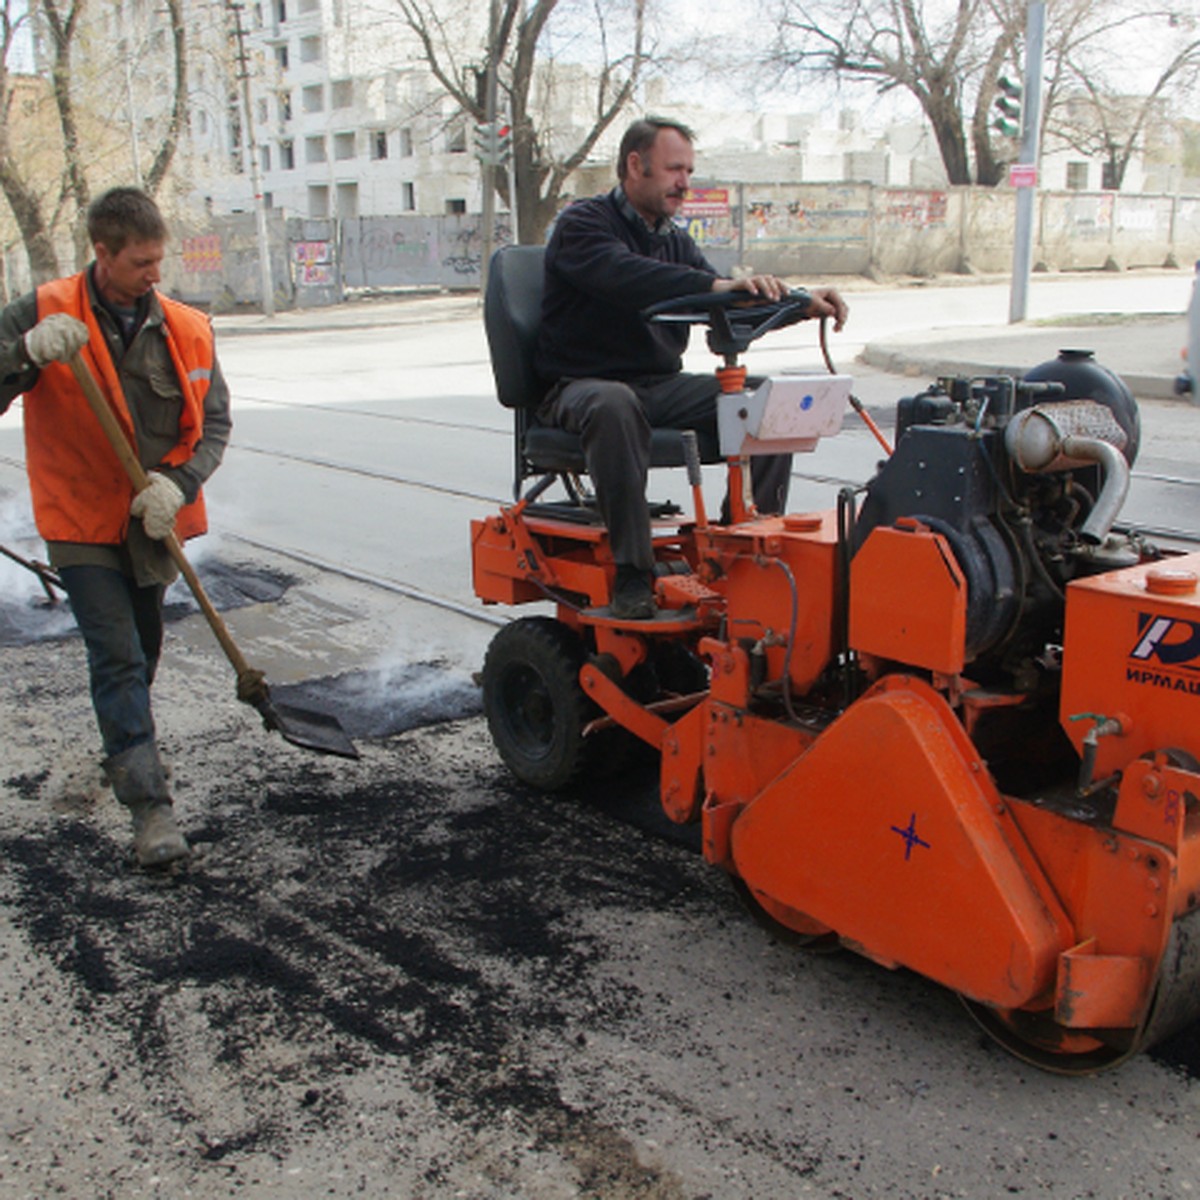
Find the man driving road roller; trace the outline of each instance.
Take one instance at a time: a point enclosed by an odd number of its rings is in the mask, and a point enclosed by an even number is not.
[[[718,383],[714,375],[683,373],[681,359],[689,338],[686,325],[649,323],[640,315],[646,307],[668,299],[701,293],[739,291],[774,302],[789,289],[772,273],[734,279],[720,276],[689,235],[674,224],[694,171],[693,134],[684,124],[659,118],[643,118],[630,125],[619,147],[617,185],[611,192],[569,205],[558,218],[546,252],[544,297],[537,352],[538,373],[552,385],[537,413],[539,421],[579,434],[599,507],[608,529],[617,571],[610,612],[619,619],[648,619],[656,613],[651,577],[653,558],[646,490],[652,427],[690,429],[715,438]],[[752,466],[753,497],[760,513],[778,513],[784,510],[790,477],[791,455],[755,457]],[[845,324],[848,308],[835,289],[813,289],[808,317],[833,317],[838,331]]]

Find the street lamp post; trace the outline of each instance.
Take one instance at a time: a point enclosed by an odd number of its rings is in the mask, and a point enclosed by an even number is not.
[[[1009,322],[1016,323],[1025,320],[1032,260],[1034,215],[1039,162],[1045,31],[1045,0],[1030,0],[1027,11],[1026,44],[1026,61],[1022,113],[1022,135],[1017,164],[1011,171],[1017,189],[1013,265],[1010,299]]]
[[[489,268],[495,240],[495,187],[496,155],[495,132],[497,128],[497,85],[498,29],[499,23],[498,0],[490,0],[487,67],[485,85],[485,124],[492,139],[491,152],[484,155],[481,162],[482,210],[482,255],[480,271],[480,298],[486,293]]]
[[[251,184],[254,197],[260,277],[261,302],[263,315],[269,318],[275,315],[274,288],[270,260],[266,209],[259,166],[256,139],[254,134],[249,81],[249,66],[244,44],[241,5],[234,0],[227,0],[228,7],[233,16],[237,50],[238,76],[240,81],[245,124],[245,145],[250,167]]]

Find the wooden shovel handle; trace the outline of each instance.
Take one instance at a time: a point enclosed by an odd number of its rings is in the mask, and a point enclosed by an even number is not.
[[[149,484],[148,476],[110,406],[81,355],[77,353],[67,361],[105,435],[126,472],[136,492],[142,492]],[[218,641],[239,678],[253,672],[206,593],[195,571],[188,560],[176,535],[172,532],[163,541],[171,557],[179,569]]]

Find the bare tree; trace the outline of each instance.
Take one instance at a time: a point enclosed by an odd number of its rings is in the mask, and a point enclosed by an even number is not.
[[[1053,63],[1045,132],[1056,140],[1104,163],[1103,187],[1120,190],[1133,155],[1144,149],[1151,127],[1166,120],[1174,103],[1191,104],[1200,74],[1200,47],[1196,13],[1183,4],[1177,8],[1150,0],[1108,0],[1100,5],[1093,0],[1058,0],[1047,57]]]
[[[170,167],[187,121],[188,83],[187,73],[188,49],[181,5],[181,0],[165,0],[171,31],[174,59],[173,102],[166,126],[145,179],[145,188],[152,195],[157,195]]]
[[[954,0],[927,7],[923,0],[776,0],[777,37],[771,56],[776,66],[872,83],[881,94],[902,89],[917,100],[935,136],[950,184],[1000,182],[1016,146],[992,131],[998,77],[1006,70],[1023,75],[1026,0]],[[1048,0],[1043,134],[1105,159],[1107,186],[1119,187],[1132,155],[1143,145],[1147,125],[1169,95],[1181,95],[1200,78],[1200,41],[1195,36],[1196,16],[1185,0]],[[1133,99],[1131,64],[1143,46],[1146,88]]]
[[[22,102],[9,65],[14,45],[28,17],[26,5],[4,0],[0,12],[0,104],[3,110],[0,125],[0,185],[26,249],[33,278],[37,283],[53,278],[58,274],[58,262],[51,231],[43,214],[43,197],[29,175],[29,144],[16,141],[15,131],[22,125],[29,126],[28,113],[21,112],[21,121],[17,120],[16,106]],[[36,98],[31,98],[31,104],[36,106]]]
[[[537,243],[558,210],[566,178],[584,162],[603,133],[629,103],[650,55],[645,26],[646,0],[628,0],[624,5],[596,1],[590,9],[572,5],[570,15],[577,27],[587,18],[589,60],[584,63],[594,79],[589,121],[582,132],[563,147],[544,101],[555,67],[555,53],[547,47],[548,24],[556,9],[568,10],[565,0],[498,0],[498,20],[494,46],[489,47],[487,36],[463,39],[466,22],[445,17],[446,5],[428,0],[397,0],[405,20],[416,36],[432,74],[462,112],[477,123],[485,120],[486,98],[484,85],[489,57],[496,61],[500,106],[511,118],[511,165],[497,173],[497,190],[517,212],[519,242]]]
[[[1024,8],[1017,0],[957,0],[939,10],[939,17],[928,16],[920,0],[782,0],[776,16],[778,36],[770,58],[785,69],[831,73],[837,77],[872,82],[880,94],[902,89],[916,100],[932,128],[950,184],[995,183],[1001,175],[1003,154],[994,149],[989,131],[988,112],[997,79],[1012,58],[1023,23],[1013,12]]]
[[[129,179],[124,172],[114,175],[112,148],[128,141],[127,123],[151,114],[127,111],[123,119],[104,117],[107,97],[122,94],[112,83],[114,73],[122,69],[120,55],[129,51],[94,36],[82,50],[81,39],[94,15],[84,0],[31,0],[26,4],[2,0],[2,60],[0,64],[0,95],[6,118],[0,133],[0,183],[26,247],[35,284],[61,273],[52,235],[64,219],[70,221],[77,265],[82,266],[90,255],[84,219],[94,188]],[[50,58],[44,79],[57,113],[58,138],[25,139],[19,146],[12,136],[14,127],[31,128],[26,113],[20,121],[9,120],[13,95],[9,64],[16,34],[23,22],[34,22],[43,34]],[[169,107],[163,109],[162,132],[144,186],[153,194],[159,190],[172,162],[186,118],[187,91],[186,38],[180,0],[165,0],[166,9],[147,10],[150,22],[168,21],[173,58],[173,92]],[[49,189],[31,184],[34,157],[38,159],[38,180],[47,177],[46,157],[56,155],[52,170],[55,186]]]

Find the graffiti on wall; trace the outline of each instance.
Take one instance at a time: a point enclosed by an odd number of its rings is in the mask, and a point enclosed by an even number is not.
[[[811,244],[822,243],[845,245],[865,241],[870,213],[858,205],[853,189],[831,188],[819,192],[809,188],[803,195],[789,194],[783,189],[776,189],[775,199],[765,196],[751,197],[746,203],[746,237],[748,242],[764,244]]]
[[[447,239],[449,244],[442,258],[442,265],[458,276],[479,276],[481,271],[483,248],[483,230],[481,225],[470,224],[449,233]],[[511,242],[511,229],[501,222],[495,225],[494,244],[498,247]]]
[[[896,190],[887,192],[887,200],[880,215],[882,223],[886,225],[925,229],[944,225],[947,217],[948,199],[945,191]]]

